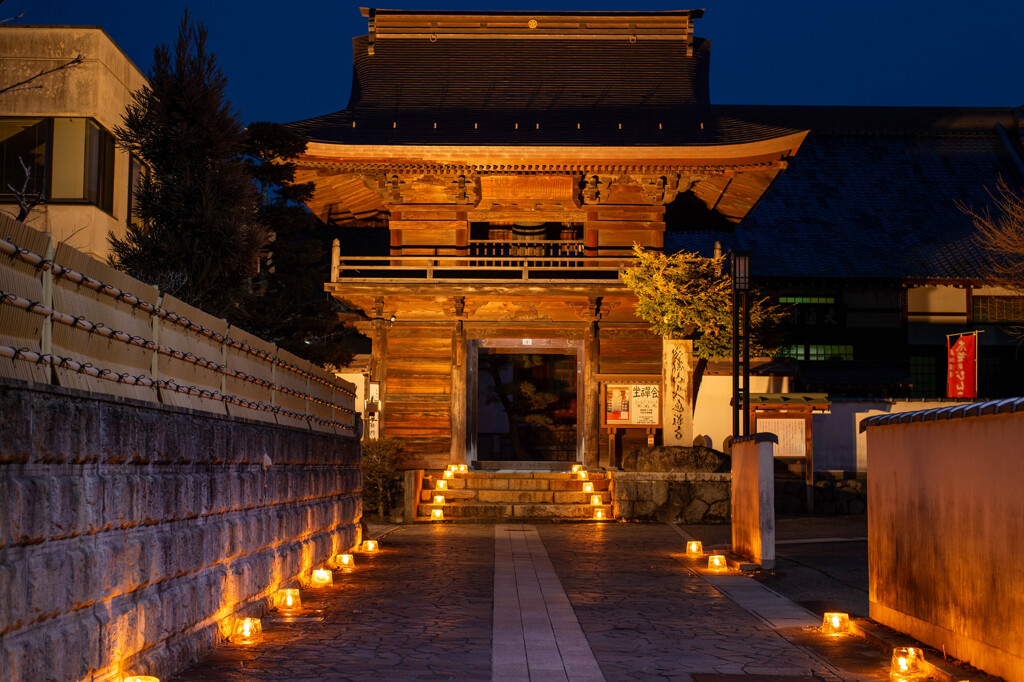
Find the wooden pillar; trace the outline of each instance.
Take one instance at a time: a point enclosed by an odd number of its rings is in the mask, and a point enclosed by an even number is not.
[[[382,409],[378,417],[379,421],[378,432],[380,438],[385,438],[384,430],[388,411],[386,389],[387,367],[387,326],[383,316],[383,300],[378,298],[377,315],[373,320],[372,350],[369,377],[370,381],[378,382],[380,386],[380,398]]]
[[[597,379],[600,348],[598,322],[594,321],[588,324],[584,344],[584,401],[582,435],[584,455],[584,465],[588,467],[599,467],[601,410],[600,397],[600,386]]]
[[[462,320],[456,320],[452,336],[451,400],[450,407],[451,447],[450,452],[450,463],[461,464],[467,463],[466,448],[467,406],[467,385],[466,336]]]

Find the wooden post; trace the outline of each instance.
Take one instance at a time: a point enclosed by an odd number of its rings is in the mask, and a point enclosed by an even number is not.
[[[451,442],[450,457],[450,463],[460,464],[467,463],[466,451],[467,395],[466,336],[462,320],[457,320],[453,329],[452,342],[451,392],[450,413]]]
[[[599,445],[601,417],[600,386],[598,379],[600,346],[598,323],[595,321],[588,324],[584,345],[584,397],[582,414],[583,422],[582,435],[583,445],[584,465],[588,467],[599,467],[600,443]]]
[[[478,341],[466,341],[466,374],[467,378],[466,387],[466,463],[470,464],[477,459],[478,399],[479,388],[478,377],[479,360],[478,351]]]
[[[332,245],[330,280],[333,283],[338,282],[340,270],[340,243],[339,239],[334,239]]]
[[[378,438],[385,438],[384,430],[387,412],[386,399],[387,353],[387,335],[385,321],[382,316],[373,318],[373,329],[370,374],[370,380],[380,384],[380,401],[382,408],[378,416]],[[383,301],[381,300],[377,312],[378,316],[383,314]]]

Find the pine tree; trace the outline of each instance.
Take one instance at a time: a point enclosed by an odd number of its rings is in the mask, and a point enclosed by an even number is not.
[[[257,279],[255,299],[243,324],[251,332],[319,365],[338,367],[345,366],[351,361],[352,353],[347,341],[352,335],[340,322],[336,303],[323,289],[329,273],[327,228],[302,205],[313,196],[314,183],[295,183],[295,157],[306,150],[306,141],[277,123],[253,122],[247,128],[248,169],[258,185],[261,200],[258,215],[263,225],[273,236],[267,259]]]
[[[111,264],[209,313],[237,322],[244,316],[244,304],[248,300],[259,257],[268,239],[257,213],[257,194],[244,162],[245,136],[241,123],[225,96],[226,79],[207,47],[207,29],[184,13],[173,49],[165,44],[156,48],[147,86],[135,93],[124,117],[124,125],[115,130],[119,145],[142,160],[149,169],[135,195],[135,213],[142,223],[129,226],[123,239],[110,234]]]

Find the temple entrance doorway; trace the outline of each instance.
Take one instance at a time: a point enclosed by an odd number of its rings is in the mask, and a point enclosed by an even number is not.
[[[577,462],[579,455],[579,402],[581,374],[577,355],[572,347],[552,348],[522,348],[480,347],[475,355],[476,385],[471,393],[474,412],[470,420],[475,426],[470,447],[475,450],[477,460],[484,462]]]

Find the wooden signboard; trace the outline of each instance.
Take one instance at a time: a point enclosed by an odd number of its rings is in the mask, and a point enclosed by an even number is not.
[[[643,382],[630,383],[624,382],[604,383],[603,400],[603,423],[605,427],[628,428],[642,428],[653,429],[661,427],[661,383]]]
[[[774,453],[775,457],[806,457],[807,453],[806,434],[806,424],[804,418],[787,418],[775,419],[757,418],[756,423],[756,431],[775,434],[780,439]]]

